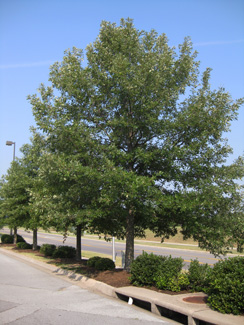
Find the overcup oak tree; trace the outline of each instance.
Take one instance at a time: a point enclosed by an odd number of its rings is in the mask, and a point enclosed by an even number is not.
[[[190,39],[186,38],[177,50],[169,46],[166,34],[159,35],[153,30],[149,32],[136,30],[131,19],[121,20],[120,26],[107,22],[102,22],[98,38],[86,48],[87,65],[84,67],[82,50],[75,48],[71,51],[66,51],[63,61],[52,65],[50,75],[51,87],[40,87],[41,98],[34,96],[30,97],[37,125],[53,139],[65,138],[63,130],[74,125],[85,125],[93,142],[103,150],[110,167],[103,170],[102,184],[99,188],[99,196],[94,202],[94,214],[91,225],[95,231],[126,237],[126,252],[125,267],[128,271],[134,256],[134,235],[142,235],[147,227],[164,238],[177,233],[177,226],[181,226],[186,237],[194,236],[203,247],[209,247],[209,241],[212,237],[197,235],[202,219],[207,224],[203,232],[212,233],[211,226],[218,216],[214,203],[215,197],[224,198],[227,190],[220,181],[223,175],[228,174],[230,179],[237,179],[243,176],[243,159],[236,160],[235,168],[223,166],[232,150],[223,138],[223,134],[228,131],[231,121],[237,117],[237,112],[244,99],[233,101],[231,97],[223,88],[211,90],[209,82],[211,69],[207,69],[200,75],[197,54],[193,49]],[[216,238],[216,243],[212,250],[216,251],[225,244],[225,234],[221,231],[221,238]],[[202,205],[203,193],[208,193],[207,187],[216,186],[211,195]],[[66,137],[67,141],[66,146],[73,141]]]

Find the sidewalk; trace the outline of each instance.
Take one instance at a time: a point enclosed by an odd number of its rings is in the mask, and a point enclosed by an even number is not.
[[[39,267],[45,268],[55,274],[65,276],[70,280],[76,282],[76,284],[91,291],[101,293],[108,296],[126,301],[130,304],[135,304],[135,305],[148,310],[155,314],[169,318],[182,324],[195,325],[208,325],[212,324],[219,325],[244,325],[244,317],[225,314],[220,313],[212,310],[204,303],[203,299],[206,295],[202,293],[195,293],[175,295],[169,295],[156,292],[148,289],[135,287],[131,286],[129,287],[115,288],[106,284],[69,271],[64,270],[53,265],[47,264],[8,250],[0,248],[2,253],[30,262]],[[191,297],[197,297],[200,303],[190,303]]]

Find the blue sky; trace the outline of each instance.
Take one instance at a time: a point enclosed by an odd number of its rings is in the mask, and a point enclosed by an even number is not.
[[[149,30],[154,29],[160,34],[165,32],[169,40],[169,44],[176,47],[183,42],[184,37],[190,36],[193,42],[194,48],[199,52],[198,58],[201,62],[201,72],[208,67],[213,68],[211,80],[212,89],[223,87],[236,99],[244,96],[244,0],[238,0],[78,0],[0,0],[0,148],[0,175],[5,174],[11,163],[13,156],[13,148],[5,145],[7,140],[16,142],[16,156],[20,156],[19,149],[23,144],[28,143],[31,135],[29,129],[35,123],[30,105],[26,99],[27,95],[36,93],[40,83],[48,84],[49,67],[54,62],[61,61],[65,50],[74,46],[85,49],[88,44],[94,41],[99,33],[101,20],[119,23],[120,18],[132,18],[137,29]],[[240,109],[238,121],[232,123],[231,132],[226,135],[235,153],[230,157],[229,162],[236,158],[244,153],[244,106]]]

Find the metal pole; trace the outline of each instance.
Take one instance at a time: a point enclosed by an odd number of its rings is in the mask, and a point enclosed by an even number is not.
[[[13,152],[13,161],[15,161],[15,147],[16,143],[12,141],[6,141],[6,145],[10,146],[14,145]],[[12,235],[13,231],[12,232],[12,228],[10,228],[10,235]]]
[[[15,147],[16,143],[14,142],[13,141],[14,146],[13,155],[13,161],[15,161]]]
[[[116,238],[112,237],[112,258],[114,262],[116,261],[115,250],[115,239]]]
[[[6,145],[10,146],[14,145],[13,152],[13,161],[15,161],[15,147],[16,143],[12,141],[6,141]]]

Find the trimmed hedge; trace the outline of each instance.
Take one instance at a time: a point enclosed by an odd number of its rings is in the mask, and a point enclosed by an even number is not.
[[[182,269],[184,260],[181,258],[173,258],[171,256],[167,257],[166,257],[162,264],[161,264],[157,273],[155,276],[154,280],[157,288],[165,290],[178,291],[182,290],[180,289],[185,289],[189,283],[187,282],[189,281],[185,276],[181,274]]]
[[[3,234],[1,237],[1,242],[4,244],[13,244],[14,239],[13,235],[11,235]]]
[[[43,244],[40,249],[40,253],[44,254],[47,258],[47,256],[52,256],[55,250],[56,250],[56,246],[51,244]]]
[[[132,263],[130,272],[131,274],[130,279],[131,283],[137,286],[150,286],[155,285],[155,276],[158,272],[162,264],[166,258],[166,257],[150,254],[143,252],[143,254],[138,256]]]
[[[212,309],[214,309],[222,313],[231,313],[237,315],[244,313],[244,257],[232,257],[218,262],[214,265],[213,269],[209,277],[209,285],[206,291],[208,295],[208,303]]]
[[[3,234],[1,237],[1,242],[5,244],[13,244],[14,240],[14,235]],[[17,234],[17,243],[21,242],[25,242],[24,238],[21,236]]]
[[[115,264],[112,259],[106,258],[99,258],[101,259],[97,259],[97,261],[95,263],[95,269],[100,271],[111,270],[115,269]]]
[[[179,273],[174,277],[169,279],[169,283],[168,284],[167,289],[173,292],[178,292],[185,289],[188,289],[190,283],[189,280],[187,273]]]
[[[95,263],[100,259],[102,258],[98,256],[96,256],[89,258],[89,260],[87,261],[87,265],[90,267],[95,267]]]
[[[188,271],[188,276],[190,284],[189,287],[190,287],[192,291],[203,291],[205,292],[207,287],[209,286],[209,277],[212,271],[212,268],[207,264],[200,264],[198,260],[196,258],[195,260],[191,260],[191,262]]]
[[[87,265],[90,267],[94,267],[95,269],[100,271],[111,270],[115,269],[115,264],[112,259],[107,258],[103,258],[98,256],[93,256],[95,257],[91,257],[87,262]]]
[[[160,289],[175,291],[180,291],[187,288],[189,284],[189,280],[187,274],[181,273],[183,265],[183,259],[179,258],[173,258],[170,256],[160,256],[143,252],[143,254],[139,256],[132,262],[131,267],[131,275],[130,280],[134,285],[141,286],[155,286]]]
[[[16,247],[20,249],[32,249],[33,245],[30,244],[26,242],[20,242],[16,244]]]
[[[191,289],[195,291],[205,291],[208,295],[208,303],[211,308],[222,313],[231,313],[236,315],[244,313],[244,257],[234,257],[220,261],[215,264],[213,268],[206,264],[200,264],[198,260],[192,260],[188,272],[182,272],[183,262],[182,258],[162,257],[151,254],[144,253],[136,258],[131,265],[131,281],[134,285],[143,286],[154,285],[160,289],[174,291],[180,291],[184,289]]]
[[[53,258],[74,258],[76,254],[76,249],[74,247],[68,246],[59,246],[59,247],[55,249],[52,255]]]

